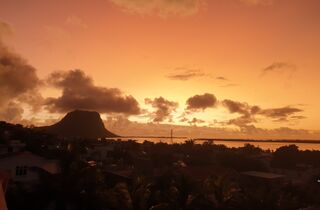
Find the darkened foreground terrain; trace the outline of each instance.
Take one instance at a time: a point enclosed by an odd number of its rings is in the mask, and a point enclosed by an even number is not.
[[[295,145],[282,147],[273,152],[265,151],[251,145],[240,148],[229,148],[211,143],[195,144],[192,140],[182,144],[153,143],[146,140],[142,145],[132,141],[123,142],[116,140],[68,138],[61,138],[19,125],[12,125],[0,121],[0,139],[1,143],[0,172],[7,175],[8,184],[5,195],[9,210],[33,209],[88,210],[110,210],[114,209],[127,210],[208,210],[278,210],[318,209],[320,205],[320,151],[299,151]],[[59,170],[52,170],[52,163],[58,163]],[[8,164],[14,166],[14,171],[8,171]],[[27,162],[28,158],[35,160]]]

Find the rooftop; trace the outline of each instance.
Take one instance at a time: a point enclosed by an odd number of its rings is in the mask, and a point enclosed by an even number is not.
[[[275,179],[282,178],[285,176],[283,175],[277,174],[265,172],[255,171],[248,171],[246,172],[242,172],[242,174],[249,176],[262,178],[267,179]]]

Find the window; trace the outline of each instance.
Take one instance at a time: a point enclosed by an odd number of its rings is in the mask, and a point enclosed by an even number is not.
[[[17,166],[16,169],[16,176],[23,176],[27,175],[27,166]]]

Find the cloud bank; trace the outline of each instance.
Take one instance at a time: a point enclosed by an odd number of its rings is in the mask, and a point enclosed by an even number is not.
[[[101,113],[121,113],[130,115],[139,114],[140,110],[139,105],[136,99],[130,95],[124,95],[119,89],[115,88],[107,88],[94,85],[93,80],[82,71],[80,70],[72,70],[67,72],[56,72],[51,74],[48,79],[48,84],[62,90],[62,96],[55,98],[46,98],[46,104],[47,108],[52,112],[58,112],[62,113],[77,109],[93,110],[97,111]]]
[[[22,103],[26,104],[32,107],[32,109],[37,109],[38,106],[42,98],[41,97],[38,91],[41,82],[36,73],[36,69],[32,66],[27,63],[22,57],[8,49],[1,39],[2,36],[11,32],[11,29],[9,25],[5,23],[0,21],[0,96],[0,120],[6,120],[12,122],[18,122],[22,117],[23,112]],[[36,100],[32,100],[29,96],[33,95],[33,98],[37,98]]]
[[[260,116],[271,119],[276,122],[285,122],[290,120],[291,119],[300,120],[306,118],[303,116],[295,115],[304,111],[301,109],[296,108],[288,106],[287,107],[275,108],[262,109],[261,107],[257,106],[252,106],[247,103],[243,102],[243,103],[227,99],[222,102],[223,106],[227,108],[230,113],[236,113],[240,115],[240,117],[235,118],[228,121],[228,124],[232,124],[241,127],[248,127],[248,125],[252,125],[252,123],[257,122],[256,117],[256,116]]]
[[[241,129],[234,129],[219,127],[195,126],[187,126],[167,124],[151,123],[142,123],[131,121],[126,118],[121,116],[115,117],[109,117],[105,122],[107,128],[113,131],[122,135],[135,136],[170,136],[170,130],[173,129],[174,136],[185,136],[189,138],[225,138],[230,139],[234,138],[243,139],[308,139],[319,139],[320,133],[301,129],[293,129],[286,127],[282,127],[275,129],[267,129],[259,128],[252,126],[241,127]]]
[[[290,107],[281,107],[283,108],[278,108],[261,110],[259,113],[259,114],[270,118],[275,119],[275,121],[288,121],[289,117],[291,116],[291,118],[302,119],[305,117],[301,116],[292,116],[298,113],[303,112],[303,110],[301,109]]]

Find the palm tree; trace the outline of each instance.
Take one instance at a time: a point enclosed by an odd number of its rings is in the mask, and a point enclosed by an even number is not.
[[[230,209],[233,203],[236,199],[240,191],[240,189],[236,183],[231,180],[231,173],[226,175],[216,176],[211,176],[203,181],[200,191],[196,194],[189,197],[189,206],[192,206],[192,209],[218,209],[216,210]]]

